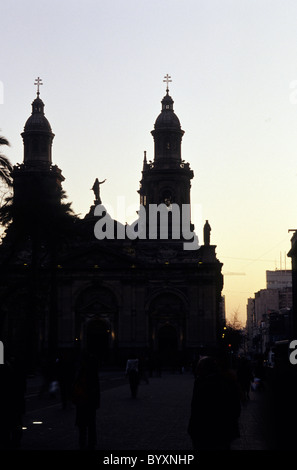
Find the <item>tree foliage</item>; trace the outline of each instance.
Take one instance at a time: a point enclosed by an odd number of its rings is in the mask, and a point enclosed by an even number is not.
[[[222,332],[222,344],[225,350],[236,352],[239,350],[243,342],[243,326],[238,317],[238,313],[239,312],[235,311],[232,317],[228,319],[224,328]]]
[[[8,146],[10,145],[8,141],[5,137],[1,136],[0,137],[0,178],[6,185],[11,186],[12,186],[12,175],[11,177],[12,169],[12,165],[10,161],[1,151],[1,146]]]
[[[6,233],[3,239],[10,243],[10,256],[22,249],[25,244],[31,250],[32,256],[32,264],[39,264],[41,257],[45,256],[56,257],[61,247],[69,242],[75,235],[77,217],[74,213],[71,207],[71,203],[66,202],[66,194],[62,188],[56,187],[54,191],[52,184],[48,180],[33,176],[28,181],[25,191],[22,191],[21,197],[10,196],[5,199],[5,203],[0,208],[0,223],[6,227]]]

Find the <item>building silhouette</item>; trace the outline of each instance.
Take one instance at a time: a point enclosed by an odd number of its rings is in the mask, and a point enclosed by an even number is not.
[[[284,270],[266,271],[266,288],[256,292],[254,298],[249,298],[247,302],[247,328],[249,347],[249,351],[255,353],[268,354],[269,351],[281,343],[288,343],[290,337],[292,325],[292,308],[293,304],[292,283],[292,270]]]
[[[205,222],[203,242],[198,239],[190,219],[191,184],[194,174],[189,164],[182,159],[181,145],[184,133],[173,107],[174,103],[167,87],[162,106],[151,133],[154,140],[154,160],[149,162],[144,154],[138,200],[145,216],[138,219],[130,230],[109,216],[100,195],[100,183],[93,174],[95,200],[88,213],[82,218],[65,216],[69,208],[63,200],[63,173],[52,161],[52,146],[54,135],[44,112],[44,104],[40,98],[38,86],[37,96],[32,104],[32,113],[25,125],[22,135],[24,146],[23,162],[13,168],[13,199],[10,204],[11,223],[1,246],[0,337],[9,352],[26,356],[32,361],[44,354],[57,355],[62,352],[72,353],[87,348],[99,356],[102,365],[123,364],[132,353],[147,359],[154,365],[173,366],[191,360],[202,350],[213,350],[218,347],[222,323],[221,294],[223,286],[222,264],[216,257],[216,246],[211,244],[210,224]],[[108,224],[113,236],[102,236]],[[93,232],[97,224],[101,236],[96,237]],[[156,209],[152,223],[150,210],[151,206]],[[41,217],[41,200],[45,219]]]

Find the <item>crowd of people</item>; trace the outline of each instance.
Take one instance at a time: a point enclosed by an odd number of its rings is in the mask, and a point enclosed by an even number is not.
[[[225,450],[229,449],[233,440],[239,437],[239,420],[242,404],[249,399],[250,390],[255,380],[255,375],[250,363],[246,358],[241,358],[238,362],[236,368],[227,367],[221,359],[210,356],[202,356],[193,365],[194,382],[192,399],[189,407],[190,411],[188,433],[192,441],[193,449],[198,450],[208,450],[212,449]],[[42,370],[43,380],[39,395],[41,398],[45,392],[55,396],[57,385],[63,409],[71,402],[76,408],[75,424],[78,430],[78,449],[95,449],[97,444],[97,432],[96,428],[97,412],[100,406],[100,394],[99,363],[95,355],[83,351],[78,364],[71,363],[60,358],[44,363]],[[1,416],[0,427],[0,448],[8,448],[15,449],[20,447],[22,432],[22,421],[25,409],[26,378],[20,363],[12,358],[0,367],[0,412]],[[131,356],[127,361],[125,370],[122,374],[127,377],[132,398],[136,399],[140,382],[144,381],[149,385],[149,366],[141,359],[136,356]]]

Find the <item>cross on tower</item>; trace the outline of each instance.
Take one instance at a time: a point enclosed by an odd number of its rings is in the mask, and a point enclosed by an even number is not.
[[[168,86],[169,82],[172,82],[171,78],[172,77],[167,74],[164,78],[163,82],[166,82],[167,84],[166,92],[169,92],[169,90]]]
[[[35,82],[34,85],[37,85],[37,95],[38,97],[40,93],[39,90],[40,85],[43,85],[42,80],[39,76],[36,80],[35,78]]]

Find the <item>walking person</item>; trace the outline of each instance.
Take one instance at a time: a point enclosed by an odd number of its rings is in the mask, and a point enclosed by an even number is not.
[[[241,357],[243,358],[240,358],[237,370],[237,378],[242,394],[242,402],[245,403],[246,401],[250,399],[249,392],[250,394],[251,384],[252,382],[254,377],[253,376],[252,370],[249,362],[246,357]]]
[[[128,377],[130,386],[131,394],[132,398],[136,398],[139,384],[139,360],[135,357],[132,358],[127,360],[126,369],[126,376]]]
[[[149,377],[148,379],[149,371],[149,367],[148,358],[146,357],[142,357],[139,361],[139,382],[142,381],[144,381],[148,386],[149,382]]]
[[[22,436],[22,432],[23,416],[25,412],[26,373],[23,362],[15,357],[11,357],[10,359],[0,366],[0,450],[16,449],[20,448]]]
[[[100,406],[100,387],[98,369],[98,362],[95,356],[84,352],[82,359],[73,388],[72,400],[76,407],[76,423],[79,433],[79,446],[80,450],[94,450],[97,443],[97,431],[96,420],[97,410]]]
[[[71,392],[72,386],[75,376],[75,368],[74,361],[69,358],[65,355],[60,355],[57,361],[57,379],[59,386],[62,409],[65,410],[69,404],[71,397]]]
[[[229,450],[232,440],[239,437],[238,424],[238,420],[240,413],[240,398],[236,382],[230,377],[221,371],[213,358],[209,357],[202,357],[198,363],[191,405],[191,410],[188,428],[188,432],[192,440],[193,450]]]

